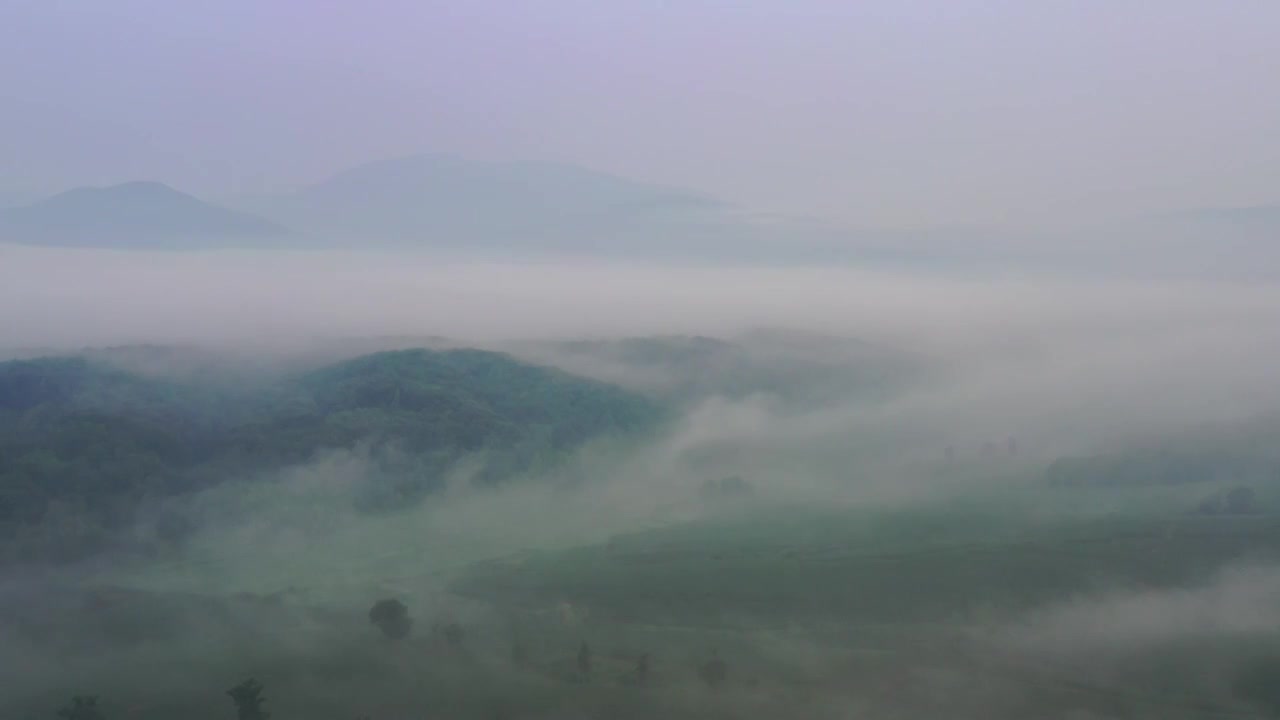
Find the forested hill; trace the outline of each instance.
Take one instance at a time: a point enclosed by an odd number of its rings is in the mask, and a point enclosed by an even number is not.
[[[126,522],[139,502],[307,461],[322,451],[365,444],[393,447],[414,474],[415,491],[429,491],[434,474],[464,455],[484,450],[489,461],[480,478],[496,482],[528,469],[551,467],[567,452],[593,438],[641,431],[657,424],[662,413],[652,402],[613,386],[518,361],[504,354],[473,350],[407,350],[369,355],[304,373],[252,382],[208,384],[136,374],[82,356],[0,362],[0,527],[6,537],[54,516],[72,515],[104,528]]]

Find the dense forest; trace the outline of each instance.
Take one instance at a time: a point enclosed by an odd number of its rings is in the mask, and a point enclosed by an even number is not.
[[[1086,455],[1061,457],[1052,462],[1045,472],[1051,485],[1069,487],[1094,487],[1103,486],[1132,487],[1214,482],[1237,483],[1245,486],[1273,484],[1280,479],[1280,446],[1275,442],[1280,435],[1280,420],[1272,415],[1224,426],[1204,426],[1166,436],[1125,443],[1106,451]]]
[[[995,424],[849,422],[837,413],[900,407],[941,376],[923,359],[837,337],[756,334],[728,339],[681,336],[507,343],[505,352],[471,349],[368,350],[416,340],[372,341],[248,359],[166,347],[118,348],[0,362],[0,517],[4,524],[0,626],[24,689],[0,705],[31,718],[353,718],[780,717],[844,718],[856,707],[869,717],[1198,717],[1275,715],[1277,659],[1271,599],[1280,597],[1276,421],[1268,417],[1103,442],[1075,455],[992,435]],[[903,502],[892,488],[915,476],[928,483],[929,494]],[[1086,630],[1127,614],[1132,605],[1145,622]],[[798,486],[808,475],[830,477],[831,485]]]
[[[97,531],[126,523],[140,503],[303,462],[326,450],[371,446],[389,449],[382,455],[394,492],[382,502],[399,502],[432,490],[452,463],[467,455],[484,460],[475,481],[495,484],[516,473],[553,467],[563,455],[589,440],[654,428],[663,415],[655,403],[613,386],[518,361],[504,354],[475,350],[405,350],[368,355],[303,372],[216,382],[150,376],[82,356],[40,358],[0,363],[0,534],[9,539],[48,520],[74,516],[79,533],[60,533],[56,543],[22,549],[72,558],[102,540]]]

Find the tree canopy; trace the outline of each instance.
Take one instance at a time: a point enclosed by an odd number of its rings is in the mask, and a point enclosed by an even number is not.
[[[207,487],[224,479],[311,461],[320,451],[368,446],[395,448],[407,460],[404,475],[413,477],[413,492],[425,492],[452,462],[469,453],[482,453],[488,459],[479,479],[495,483],[527,471],[554,466],[568,452],[594,438],[651,428],[662,416],[656,404],[616,387],[522,362],[503,354],[476,350],[409,350],[372,354],[307,372],[235,384],[172,380],[137,374],[82,357],[58,357],[0,363],[0,538],[49,520],[67,519],[62,547],[50,553],[74,555],[99,542],[94,530],[127,521],[140,502]]]

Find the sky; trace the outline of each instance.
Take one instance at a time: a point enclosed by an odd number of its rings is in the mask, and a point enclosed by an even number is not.
[[[453,152],[483,160],[552,160],[708,192],[755,210],[817,216],[868,226],[901,227],[1057,222],[1061,219],[1280,202],[1280,5],[1270,0],[1055,1],[949,0],[761,0],[458,2],[427,0],[0,0],[0,200],[83,185],[151,178],[214,199],[290,188],[366,161],[418,152]]]

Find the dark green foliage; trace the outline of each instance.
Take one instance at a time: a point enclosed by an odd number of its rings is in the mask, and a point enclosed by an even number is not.
[[[50,626],[75,641],[60,648],[66,658],[95,646],[109,671],[77,672],[77,683],[111,690],[138,720],[233,718],[225,699],[208,706],[207,679],[246,671],[269,675],[274,689],[268,704],[276,717],[339,720],[410,717],[486,718],[553,717],[666,718],[845,717],[852,706],[868,717],[1036,718],[1041,717],[1271,717],[1276,710],[1275,632],[1217,633],[1213,622],[1239,611],[1229,602],[1170,639],[1093,645],[1061,655],[1051,639],[1046,650],[1009,652],[1006,633],[974,633],[973,629],[1023,627],[1021,608],[1033,610],[1100,593],[1197,588],[1245,553],[1265,562],[1276,557],[1280,534],[1273,517],[1203,518],[1182,513],[1100,518],[1090,514],[1050,526],[982,498],[971,506],[951,501],[931,512],[826,508],[786,516],[780,510],[709,518],[685,528],[661,528],[622,538],[616,549],[558,551],[530,564],[546,594],[526,610],[518,581],[492,594],[493,612],[469,616],[467,653],[441,652],[442,641],[386,644],[358,636],[362,619],[343,607],[302,616],[301,599],[218,612],[213,604],[159,628],[145,592],[100,598],[156,628],[146,644],[164,652],[131,653],[118,639],[86,643],[86,628],[99,623],[80,602],[50,615]],[[564,599],[591,608],[591,655],[577,667],[583,631],[566,627],[545,610]],[[53,705],[39,688],[12,713],[0,697],[0,717],[47,717]],[[0,609],[0,617],[32,629],[30,595]],[[498,663],[511,636],[530,652],[518,673]],[[662,662],[646,664],[640,653],[657,649]],[[1046,501],[1075,494],[1039,489]],[[192,596],[172,598],[184,605],[204,600]],[[54,638],[32,636],[44,650]]]
[[[126,520],[139,499],[145,496],[171,494],[188,488],[189,474],[184,471],[210,461],[215,450],[218,417],[226,413],[217,392],[139,377],[80,358],[52,358],[0,364],[0,535],[12,535],[17,528],[42,522],[57,533],[56,543],[41,542],[39,549],[51,559],[77,555],[102,541],[100,529]]]
[[[75,696],[70,704],[57,712],[57,716],[65,720],[104,720],[105,716],[98,707],[96,696]]]
[[[1256,481],[1280,478],[1280,457],[1246,450],[1209,448],[1163,449],[1137,450],[1085,457],[1060,458],[1051,464],[1045,475],[1049,483],[1056,486],[1132,486],[1171,485],[1228,479]]]
[[[724,500],[747,497],[754,493],[754,487],[738,475],[725,478],[705,481],[700,490],[702,497],[709,500]]]
[[[412,620],[408,614],[407,607],[397,599],[384,599],[377,602],[368,613],[370,622],[381,630],[388,639],[402,639],[408,636],[412,626]]]
[[[462,645],[464,637],[464,633],[462,627],[456,622],[450,622],[443,627],[443,636],[447,644],[454,649],[460,649]]]
[[[477,449],[498,441],[514,442],[531,435],[545,442],[553,450],[566,450],[597,434],[600,428],[636,429],[656,420],[655,409],[619,389],[546,368],[520,363],[503,354],[474,350],[447,351],[407,350],[367,356],[304,376],[299,383],[326,418],[343,420],[342,427],[363,430],[397,429],[411,448],[459,447]],[[406,417],[435,419],[431,425],[401,424]],[[372,417],[359,414],[372,408],[384,414]]]
[[[270,713],[264,709],[265,699],[262,695],[263,689],[262,684],[251,678],[244,681],[227,691],[236,707],[237,715],[237,720],[268,720]]]
[[[1280,479],[1280,417],[1265,416],[1230,425],[1200,427],[1140,445],[1088,456],[1065,457],[1052,462],[1045,477],[1052,486],[1140,486],[1173,485],[1200,482],[1227,482],[1254,485],[1272,483]]]
[[[1211,582],[1220,568],[1234,562],[1270,563],[1280,559],[1280,523],[1266,514],[1232,517],[1229,522],[1185,514],[1150,517],[1118,517],[1061,525],[1017,522],[1015,513],[1007,509],[968,513],[952,508],[937,512],[867,515],[839,512],[798,511],[791,517],[774,509],[616,537],[609,543],[522,558],[519,563],[480,563],[457,575],[450,590],[466,597],[536,609],[564,602],[591,608],[593,615],[613,618],[660,617],[669,622],[714,624],[745,616],[805,622],[855,619],[861,623],[917,623],[992,612],[1017,612],[1078,593],[1101,592],[1120,584],[1161,590]]]
[[[1258,511],[1256,492],[1252,488],[1246,487],[1236,487],[1226,492],[1224,499],[1224,505],[1227,512],[1233,514],[1248,514]]]
[[[718,689],[723,686],[727,680],[728,674],[728,669],[727,665],[719,656],[717,651],[713,656],[699,668],[699,677],[710,689]]]
[[[518,638],[512,641],[510,652],[510,662],[515,667],[522,668],[528,665],[528,653],[523,643]]]
[[[200,386],[135,375],[79,356],[0,363],[0,536],[12,536],[54,517],[68,518],[54,545],[32,541],[48,560],[75,556],[102,543],[102,531],[129,520],[139,503],[205,487],[221,480],[308,461],[326,449],[349,449],[365,443],[388,451],[375,453],[376,471],[388,479],[368,500],[371,507],[399,504],[431,490],[451,463],[467,453],[484,452],[488,462],[479,480],[494,483],[519,473],[553,467],[568,452],[592,438],[650,428],[661,416],[655,405],[615,387],[520,362],[498,353],[464,350],[441,352],[410,350],[369,355],[298,376],[249,384]],[[26,560],[42,559],[27,547]]]
[[[1248,664],[1238,672],[1233,681],[1233,690],[1243,698],[1266,712],[1268,717],[1280,717],[1280,655],[1256,660]]]
[[[1202,515],[1245,515],[1259,512],[1259,508],[1256,493],[1251,487],[1235,487],[1228,490],[1216,493],[1202,500],[1197,507],[1197,512]]]
[[[1192,482],[1205,482],[1213,480],[1224,458],[1216,458],[1203,455],[1195,456],[1169,451],[1137,451],[1081,458],[1063,458],[1052,463],[1047,472],[1047,478],[1051,484],[1061,486],[1076,486],[1099,485],[1106,486],[1176,484]]]

